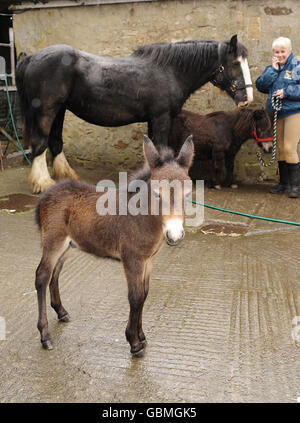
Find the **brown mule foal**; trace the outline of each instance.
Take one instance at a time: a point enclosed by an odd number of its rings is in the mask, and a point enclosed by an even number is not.
[[[69,322],[69,315],[62,305],[59,292],[58,279],[68,252],[72,246],[100,257],[110,257],[120,259],[123,265],[128,285],[128,296],[130,307],[129,319],[126,329],[126,337],[131,347],[131,353],[137,355],[145,348],[146,340],[142,327],[142,313],[144,302],[148,293],[150,276],[153,260],[165,240],[168,245],[176,245],[184,236],[183,222],[184,218],[183,196],[181,191],[181,214],[175,213],[175,196],[170,190],[169,213],[163,214],[164,198],[159,190],[152,189],[151,181],[160,182],[164,180],[170,182],[179,180],[183,191],[184,181],[189,180],[188,171],[192,163],[194,152],[192,137],[187,138],[176,158],[170,149],[164,149],[159,153],[150,139],[144,136],[144,154],[147,166],[136,174],[135,178],[131,177],[131,181],[144,181],[146,188],[146,212],[134,215],[130,213],[124,214],[118,213],[120,190],[115,190],[117,209],[115,215],[99,213],[97,202],[104,193],[96,192],[96,187],[82,182],[66,180],[54,185],[42,194],[36,208],[36,218],[41,230],[43,252],[41,260],[36,272],[36,285],[39,311],[38,324],[42,344],[45,349],[53,349],[49,332],[46,311],[46,289],[49,282],[51,305],[57,313],[59,321]],[[151,213],[153,201],[159,206],[158,214]],[[128,194],[127,207],[133,194]]]

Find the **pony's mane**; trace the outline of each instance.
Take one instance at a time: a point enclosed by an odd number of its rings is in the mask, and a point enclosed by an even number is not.
[[[211,117],[217,117],[221,115],[223,115],[228,118],[229,117],[239,119],[246,120],[251,118],[253,114],[253,110],[248,108],[243,108],[245,109],[237,109],[230,111],[216,111],[209,113],[206,115],[205,116],[210,118]]]
[[[213,54],[216,59],[218,42],[214,41],[195,41],[191,40],[189,41],[184,41],[173,43],[160,43],[142,46],[132,53],[132,56],[147,58],[151,61],[163,67],[169,65],[173,65],[178,67],[184,71],[188,71],[191,67],[197,70],[205,66],[209,66]],[[237,56],[247,57],[247,50],[244,45],[238,42],[237,45]],[[222,43],[227,45],[227,49],[229,45],[229,41]]]
[[[157,167],[161,167],[166,164],[172,162],[176,160],[174,153],[174,152],[171,148],[165,147],[161,147],[159,151],[159,158],[156,164]],[[142,180],[146,182],[150,181],[151,173],[149,166],[147,164],[141,169],[140,169],[132,174],[129,178],[129,182],[136,180]]]
[[[236,110],[231,112],[232,115],[235,120],[235,129],[237,133],[250,126],[248,124],[252,125],[254,118],[253,116],[254,110],[250,109],[243,109],[241,110]]]

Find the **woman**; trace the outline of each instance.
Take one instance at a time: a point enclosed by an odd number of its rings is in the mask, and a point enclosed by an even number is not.
[[[277,143],[279,155],[279,159],[278,163],[280,179],[279,184],[271,188],[270,193],[275,194],[288,191],[290,199],[299,197],[299,180],[300,166],[297,148],[300,136],[300,61],[293,57],[291,42],[290,38],[280,37],[275,39],[272,45],[273,52],[272,65],[267,67],[261,76],[257,79],[256,84],[257,89],[263,93],[268,93],[267,105],[266,106],[267,110],[273,111],[271,101],[273,95],[282,99],[282,109],[278,112],[277,131]]]

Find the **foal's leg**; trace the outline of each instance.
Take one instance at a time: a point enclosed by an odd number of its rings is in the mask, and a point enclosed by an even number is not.
[[[53,122],[50,133],[49,138],[49,147],[53,157],[53,175],[55,180],[63,179],[67,178],[76,179],[80,179],[76,173],[70,166],[63,152],[63,142],[62,135],[63,125],[65,114],[66,108],[62,107],[57,114]]]
[[[139,337],[139,329],[141,329],[141,315],[145,298],[144,280],[145,270],[145,263],[142,258],[131,255],[127,255],[126,257],[122,257],[122,260],[128,284],[128,297],[130,308],[129,318],[125,333],[127,341],[130,343],[132,354],[138,354],[144,347],[144,346]],[[144,335],[140,332],[140,336],[145,339]]]
[[[46,309],[46,290],[54,269],[59,259],[66,250],[68,245],[66,245],[65,241],[59,242],[53,240],[51,249],[44,248],[43,255],[39,265],[36,271],[36,275],[35,286],[37,291],[38,305],[38,323],[37,327],[40,332],[41,336],[41,341],[44,348],[49,350],[53,348],[51,341],[50,335],[48,329],[48,323]]]
[[[144,278],[144,302],[146,299],[148,294],[149,288],[150,275],[152,270],[152,259],[149,259],[146,263],[145,267]],[[140,341],[145,345],[146,345],[146,338],[143,331],[142,326],[142,315],[143,309],[140,310],[138,325],[138,336]]]
[[[51,304],[52,308],[57,312],[58,318],[60,322],[69,322],[70,318],[68,313],[62,305],[59,290],[58,279],[64,263],[67,257],[68,252],[71,247],[68,247],[64,254],[59,258],[53,271],[52,276],[49,287],[50,291],[51,299]]]
[[[38,305],[38,322],[37,326],[41,336],[41,341],[44,348],[49,350],[53,349],[49,332],[48,331],[48,324],[46,308],[46,290],[54,267],[52,262],[48,256],[44,255],[43,256],[40,263],[36,271],[36,275],[35,286],[37,291]]]

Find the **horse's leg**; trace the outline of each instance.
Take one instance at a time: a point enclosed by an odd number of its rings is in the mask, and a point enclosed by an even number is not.
[[[58,280],[65,261],[67,257],[67,254],[71,247],[68,247],[64,254],[59,258],[53,271],[49,287],[50,291],[51,299],[51,304],[52,308],[57,312],[58,318],[60,322],[69,322],[70,318],[68,313],[62,305],[59,290]]]
[[[226,154],[225,156],[225,160],[226,176],[224,181],[224,185],[227,186],[232,186],[234,182],[233,180],[234,164],[235,155],[233,154]]]
[[[224,153],[223,149],[215,148],[214,148],[212,152],[212,161],[213,167],[212,165],[213,170],[212,175],[213,173],[212,180],[212,185],[217,189],[221,189],[221,182],[222,168],[224,161]]]
[[[62,138],[63,124],[66,110],[65,107],[61,107],[54,120],[51,129],[49,137],[49,148],[52,154],[53,158],[53,175],[55,180],[63,179],[68,178],[75,179],[79,179],[76,173],[70,166],[63,152],[63,140]]]
[[[144,281],[144,302],[146,299],[148,294],[149,288],[150,275],[152,270],[152,259],[148,259],[145,266]],[[146,344],[146,338],[143,331],[142,326],[142,310],[143,312],[142,308],[139,315],[138,328],[138,335],[140,342],[142,342],[145,346]]]
[[[29,174],[28,180],[31,186],[34,193],[38,193],[46,189],[55,183],[51,178],[48,171],[46,159],[46,152],[48,144],[48,138],[53,120],[54,116],[50,114],[46,116],[37,116],[38,126],[33,126],[33,123],[31,123],[31,128],[27,128],[26,131],[30,132],[31,138],[30,142],[32,150],[32,154],[34,158],[32,164]]]
[[[155,145],[168,146],[168,142],[171,130],[172,119],[171,118],[169,113],[168,112],[156,117],[153,117],[151,121],[150,126],[152,129],[152,140]]]
[[[148,121],[148,136],[152,141],[153,137],[153,130],[151,121]]]
[[[56,264],[59,259],[67,248],[67,246],[64,240],[60,242],[56,240],[49,243],[51,245],[51,249],[44,247],[43,255],[36,272],[35,286],[37,291],[38,305],[38,322],[37,326],[41,336],[41,340],[42,344],[45,349],[51,349],[53,348],[50,336],[48,329],[48,325],[46,309],[46,290]]]
[[[128,284],[128,297],[130,308],[129,318],[125,332],[127,341],[128,341],[131,347],[131,353],[136,355],[143,350],[144,346],[139,337],[139,329],[141,326],[141,315],[145,299],[144,276],[145,278],[145,263],[143,258],[127,254],[121,258],[122,260]],[[140,333],[140,336],[145,339],[145,336]]]

